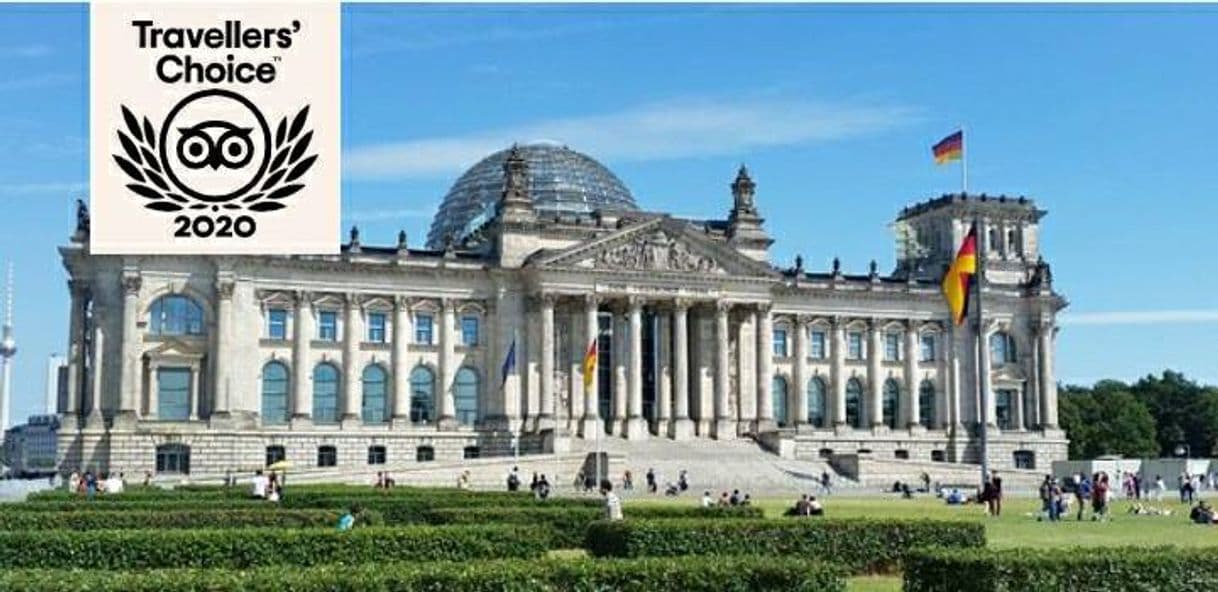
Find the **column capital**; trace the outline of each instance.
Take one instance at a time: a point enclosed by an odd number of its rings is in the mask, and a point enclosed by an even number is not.
[[[121,278],[121,284],[123,289],[124,295],[130,297],[138,295],[142,285],[142,278],[138,272],[124,272]]]
[[[74,278],[67,279],[67,284],[70,292],[73,297],[88,298],[90,291],[90,287],[89,283],[83,280]]]
[[[793,317],[797,325],[801,329],[805,328],[813,323],[815,319],[815,315],[805,314],[798,314]]]
[[[218,279],[215,284],[216,294],[222,300],[231,300],[235,290],[235,281],[231,279]]]
[[[343,299],[347,308],[359,308],[364,300],[364,298],[362,294],[351,292],[343,293]]]
[[[438,299],[439,306],[442,312],[447,312],[455,309],[457,302],[455,298],[449,296],[445,296]]]
[[[292,294],[295,303],[298,308],[310,308],[314,297],[314,293],[310,291],[300,290],[296,290]]]
[[[763,315],[769,315],[773,310],[773,303],[769,302],[761,302],[756,304],[756,308],[759,313]]]
[[[674,311],[680,311],[687,312],[690,307],[691,307],[693,303],[692,299],[679,297],[672,300],[672,304]]]
[[[646,304],[647,300],[641,296],[635,295],[629,295],[626,300],[626,305],[628,309],[632,311],[639,310]]]
[[[414,302],[414,299],[410,297],[402,295],[395,295],[393,298],[395,309],[401,311],[409,311]]]
[[[540,305],[553,309],[558,300],[558,295],[548,292],[544,292],[536,296]]]
[[[715,302],[715,308],[717,315],[721,315],[725,316],[733,308],[733,303],[725,300],[719,300]]]
[[[830,322],[833,329],[843,329],[847,326],[849,322],[847,318],[841,315],[834,315],[829,318]]]

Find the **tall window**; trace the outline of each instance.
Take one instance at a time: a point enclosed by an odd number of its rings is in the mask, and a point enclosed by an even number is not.
[[[1015,428],[1013,414],[1013,405],[1015,401],[1015,391],[1008,389],[999,389],[996,394],[996,419],[998,427],[1002,429],[1011,429]]]
[[[183,295],[171,294],[159,298],[152,304],[149,321],[150,333],[160,335],[204,335],[202,308],[192,299]]]
[[[773,376],[771,391],[774,419],[780,428],[787,425],[788,421],[787,402],[788,396],[787,381],[781,376]]]
[[[772,334],[773,354],[776,357],[788,357],[787,334],[787,329],[774,329]]]
[[[890,378],[885,382],[882,395],[882,417],[883,423],[891,429],[897,428],[897,420],[900,392],[900,385],[896,380]]]
[[[821,428],[826,427],[826,386],[823,380],[819,377],[813,377],[808,383],[806,389],[807,405],[808,413],[807,422],[816,427]]]
[[[931,362],[936,360],[936,346],[935,335],[931,333],[923,333],[920,337],[920,362]]]
[[[469,347],[473,347],[479,345],[479,320],[478,316],[469,315],[461,317],[461,325],[462,345]]]
[[[1016,351],[1014,338],[1009,333],[1001,332],[997,332],[990,336],[991,364],[1012,364],[1016,362]]]
[[[824,331],[816,330],[811,330],[810,335],[810,356],[814,359],[825,359],[827,356],[826,339],[826,335]]]
[[[178,443],[157,445],[155,453],[155,464],[157,473],[171,473],[190,474],[190,446]]]
[[[412,372],[410,377],[411,391],[411,423],[428,423],[432,421],[434,400],[435,384],[434,375],[430,369],[419,365]]]
[[[374,343],[386,343],[386,314],[379,312],[372,312],[367,315],[368,322],[367,333],[367,341]]]
[[[415,318],[415,344],[429,345],[433,344],[433,316],[428,314],[418,314]]]
[[[321,363],[316,366],[313,373],[313,422],[318,424],[337,423],[339,418],[338,413],[339,369],[333,365],[327,363]]]
[[[318,316],[318,325],[317,338],[321,341],[337,341],[338,336],[337,327],[337,312],[333,311],[319,311]]]
[[[864,340],[862,332],[852,331],[847,334],[847,357],[851,360],[862,360],[865,354],[864,347]]]
[[[478,417],[478,374],[470,368],[463,367],[457,371],[454,386],[454,402],[457,422],[464,425],[471,425],[475,423]]]
[[[936,396],[934,383],[928,379],[922,381],[919,390],[919,416],[921,425],[929,429],[934,427],[937,423],[936,410]]]
[[[885,361],[897,361],[901,360],[900,351],[901,334],[898,332],[886,332],[884,336],[885,340]]]
[[[286,459],[286,451],[284,446],[280,445],[271,445],[266,447],[265,452],[265,466],[269,466]]]
[[[286,310],[277,308],[268,310],[267,315],[267,338],[274,340],[283,340],[287,339],[287,321],[288,315]]]
[[[847,382],[846,389],[846,420],[847,424],[855,428],[863,428],[863,408],[862,403],[863,387],[861,382],[856,378],[852,378]]]
[[[282,424],[288,422],[288,397],[289,375],[288,370],[285,365],[277,361],[272,361],[264,365],[262,373],[262,420],[264,424]]]
[[[317,467],[333,467],[337,465],[337,451],[335,446],[329,445],[323,445],[318,448],[317,457]]]
[[[364,423],[370,424],[387,422],[389,418],[387,390],[387,374],[381,366],[374,364],[365,369],[362,376],[363,397],[362,406],[362,418]]]
[[[158,419],[183,421],[190,419],[190,406],[191,372],[190,368],[180,368],[164,367],[157,370],[158,407],[157,411]]]

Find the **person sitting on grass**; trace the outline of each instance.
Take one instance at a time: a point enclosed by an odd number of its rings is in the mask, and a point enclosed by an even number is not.
[[[946,505],[963,505],[964,501],[964,497],[962,493],[957,489],[952,489],[950,493],[946,497]]]
[[[1209,525],[1215,523],[1215,512],[1213,508],[1208,505],[1206,501],[1202,500],[1190,510],[1190,519],[1193,523]]]
[[[816,496],[809,496],[808,504],[809,508],[809,516],[824,516],[824,509],[822,504],[817,500]]]
[[[701,508],[710,508],[714,505],[714,501],[711,497],[710,491],[705,491],[701,499]]]
[[[793,515],[799,517],[810,516],[810,509],[809,496],[805,493],[795,504],[793,510]]]
[[[342,531],[349,531],[355,526],[356,517],[360,512],[361,508],[357,505],[353,505],[349,510],[338,519],[337,530]]]

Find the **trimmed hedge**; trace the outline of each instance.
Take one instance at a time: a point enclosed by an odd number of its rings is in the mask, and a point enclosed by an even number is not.
[[[436,527],[368,528],[342,532],[330,529],[129,530],[0,532],[0,568],[64,568],[120,570],[176,567],[237,568],[265,565],[286,565],[355,564],[382,561],[429,561],[540,557],[549,547],[548,530],[507,525]]]
[[[59,512],[8,510],[0,511],[0,531],[69,530],[187,529],[272,527],[297,529],[335,526],[342,512],[320,509],[299,509],[259,508],[182,510],[172,509],[122,510],[114,511],[107,507],[93,511],[67,511]],[[361,510],[357,524],[372,526],[384,524],[379,512]]]
[[[1069,590],[1073,592],[1107,592],[1112,590],[1156,592],[1193,592],[1218,588],[1218,549],[1213,548],[1135,547],[1065,549],[959,550],[930,549],[912,554],[905,562],[904,592],[1014,592],[1028,590]]]
[[[839,567],[799,559],[752,557],[689,558],[625,560],[533,561],[513,560],[470,563],[393,564],[296,568],[275,567],[241,571],[217,570],[161,570],[142,572],[109,572],[41,570],[10,570],[0,574],[0,589],[33,592],[194,592],[201,590],[215,592],[362,592],[367,590],[471,592],[563,592],[609,590],[629,592],[653,592],[657,590],[680,590],[684,592],[786,592],[843,592],[846,584]]]
[[[627,520],[614,522],[598,521],[589,526],[584,545],[592,555],[600,557],[627,557],[701,555],[738,555],[747,554],[812,557],[841,564],[854,572],[889,572],[898,568],[914,548],[938,546],[961,548],[985,546],[984,526],[980,523],[959,521],[848,519],[794,519],[717,521],[684,519],[680,520]]]
[[[532,506],[528,507],[451,508],[437,508],[427,512],[427,520],[433,524],[508,524],[537,525],[549,528],[552,534],[552,544],[557,548],[582,547],[588,525],[604,516],[601,508]],[[628,519],[689,518],[705,519],[726,518],[761,518],[764,514],[758,507],[744,507],[710,508],[662,506],[627,506],[623,515]]]

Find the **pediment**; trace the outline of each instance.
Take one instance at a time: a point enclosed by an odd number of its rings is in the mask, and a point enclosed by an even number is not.
[[[690,229],[688,224],[666,217],[643,222],[610,234],[540,258],[533,266],[543,269],[566,269],[596,271],[693,274],[705,276],[770,276],[775,273],[767,264],[746,257],[728,246],[702,236]]]
[[[198,359],[203,355],[203,351],[206,347],[206,343],[202,343],[198,340],[188,341],[175,338],[169,338],[162,341],[155,347],[147,351],[145,355],[152,359]]]

